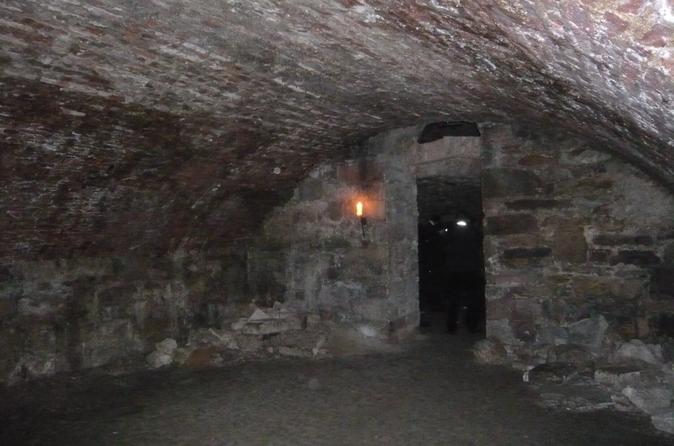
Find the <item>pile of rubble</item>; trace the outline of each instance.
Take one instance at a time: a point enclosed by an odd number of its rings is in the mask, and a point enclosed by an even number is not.
[[[674,434],[674,355],[663,351],[663,346],[658,344],[647,344],[637,338],[626,342],[609,334],[608,325],[603,317],[581,320],[567,327],[556,328],[539,348],[518,355],[495,339],[480,341],[473,349],[477,360],[483,363],[500,364],[509,364],[524,370],[523,380],[537,387],[546,405],[581,411],[609,408],[626,411],[638,410],[647,413],[656,429]]]
[[[249,317],[239,319],[231,324],[230,329],[201,328],[192,332],[186,345],[179,347],[176,341],[170,338],[157,343],[154,351],[145,358],[150,367],[157,368],[173,364],[189,367],[198,367],[221,366],[246,359],[273,356],[285,356],[307,358],[315,358],[329,356],[325,345],[329,329],[326,323],[322,323],[318,315],[310,314],[301,315],[297,312],[286,309],[277,303],[270,309],[255,308]]]
[[[626,398],[629,402],[642,411],[648,413],[654,426],[659,429],[674,434],[674,408],[672,404],[674,384],[674,370],[671,358],[666,362],[660,345],[647,344],[635,339],[618,346],[610,359],[609,363],[596,367],[594,374],[595,381],[609,389],[614,399],[619,402],[621,398]]]

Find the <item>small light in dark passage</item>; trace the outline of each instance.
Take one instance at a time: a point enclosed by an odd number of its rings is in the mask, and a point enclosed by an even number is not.
[[[468,222],[465,220],[458,220],[456,223],[457,226],[462,227],[466,227],[468,226]]]

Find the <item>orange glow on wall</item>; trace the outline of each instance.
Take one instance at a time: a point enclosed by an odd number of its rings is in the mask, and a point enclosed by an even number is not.
[[[356,204],[356,216],[361,217],[363,216],[363,203],[362,201],[358,201]]]

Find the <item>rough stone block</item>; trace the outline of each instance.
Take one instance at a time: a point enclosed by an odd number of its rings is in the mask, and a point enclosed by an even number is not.
[[[341,268],[333,267],[329,267],[326,271],[326,275],[327,279],[331,280],[335,280],[339,279],[341,271]]]
[[[605,163],[612,158],[608,153],[581,148],[570,151],[561,153],[564,164],[574,164],[578,165],[597,164]]]
[[[236,336],[236,340],[237,344],[242,352],[247,353],[252,353],[260,351],[263,347],[263,343],[261,337],[257,335],[251,335],[241,334]]]
[[[663,299],[668,299],[674,297],[674,266],[670,265],[662,265],[653,269],[652,278],[652,292],[655,297]]]
[[[584,228],[581,222],[574,220],[562,220],[557,222],[553,238],[552,248],[555,259],[562,261],[573,263],[586,263],[588,246],[584,234]]]
[[[497,319],[507,319],[511,317],[513,309],[513,299],[509,297],[504,297],[497,299],[491,299],[486,302],[486,307],[490,318]]]
[[[610,258],[610,264],[613,265],[624,264],[640,266],[653,266],[660,263],[660,259],[655,252],[651,251],[637,250],[622,250]]]
[[[140,331],[143,338],[150,342],[158,342],[168,336],[173,335],[173,321],[167,317],[149,317],[143,321]]]
[[[530,214],[514,214],[510,215],[505,215],[490,217],[486,218],[485,233],[491,235],[499,235],[518,234],[534,232],[538,230],[536,218]]]
[[[667,265],[674,265],[674,242],[670,242],[665,245],[664,251],[663,249],[663,263]]]
[[[539,247],[535,248],[516,248],[504,250],[503,254],[503,258],[508,259],[516,259],[537,258],[546,257],[552,255],[552,250],[547,247]]]
[[[158,351],[154,351],[146,357],[146,361],[151,368],[159,368],[170,365],[173,361],[172,355],[166,354]]]
[[[637,386],[641,380],[641,375],[644,368],[633,364],[623,364],[621,365],[611,365],[598,367],[595,371],[594,378],[596,382],[613,388],[618,390],[622,390],[628,386]]]
[[[505,364],[508,360],[507,351],[503,345],[499,340],[494,338],[495,339],[485,339],[477,342],[472,349],[474,355],[477,362],[484,364]]]
[[[310,201],[322,199],[324,196],[324,183],[321,179],[315,178],[308,178],[299,184],[298,191],[299,199],[303,201]]]
[[[622,392],[633,404],[641,410],[650,414],[656,414],[661,411],[670,407],[673,395],[673,391],[671,387],[666,386],[646,387],[637,387],[627,386]]]
[[[97,293],[99,307],[107,307],[112,306],[127,305],[133,300],[134,296],[137,292],[136,286],[132,284],[125,284],[123,285],[116,285],[102,290]]]
[[[312,353],[304,350],[297,347],[291,346],[278,346],[278,353],[283,356],[295,357],[300,358],[304,358],[311,357]]]
[[[280,333],[291,330],[297,330],[301,329],[301,321],[295,317],[282,319],[273,319],[249,321],[245,324],[241,330],[242,334],[253,335],[264,335]]]
[[[548,165],[556,161],[552,156],[534,153],[535,154],[529,154],[519,159],[518,164],[525,167],[539,167],[543,166]]]
[[[567,329],[563,327],[554,325],[547,325],[537,328],[536,340],[538,344],[552,345],[554,346],[568,344],[569,335]]]
[[[479,138],[454,136],[450,137],[443,137],[439,139],[416,146],[415,154],[417,163],[424,163],[441,160],[454,157],[463,158],[472,158],[479,159],[481,146]]]
[[[387,298],[389,294],[388,289],[385,285],[379,284],[371,284],[366,287],[366,294],[369,299],[383,299]]]
[[[490,319],[486,321],[486,333],[489,338],[494,338],[507,345],[516,345],[520,343],[515,336],[512,328],[508,319],[502,319],[494,320]]]
[[[418,311],[414,312],[398,318],[390,322],[388,326],[388,333],[389,339],[396,340],[401,340],[411,335],[415,331],[419,324],[420,315]]]
[[[536,335],[536,320],[532,317],[526,317],[512,320],[511,325],[515,338],[526,343],[531,343],[535,341]]]
[[[160,342],[155,345],[155,348],[157,352],[168,355],[173,355],[177,347],[177,343],[174,339],[168,338]]]
[[[525,210],[532,211],[544,209],[544,210],[559,209],[563,209],[568,208],[571,204],[570,200],[548,199],[521,199],[519,200],[509,201],[505,203],[508,208],[515,210]]]
[[[140,351],[142,348],[141,342],[133,337],[133,326],[131,321],[127,319],[118,319],[97,324],[91,324],[91,327],[87,327],[83,330],[81,351],[82,361],[82,366],[86,368],[102,366],[115,360],[123,358],[133,351]]]
[[[590,351],[597,352],[601,349],[608,326],[608,323],[602,314],[597,317],[584,319],[568,325],[567,328],[569,335],[569,342],[575,344],[588,348]]]
[[[305,321],[306,327],[310,329],[318,326],[321,324],[321,320],[320,315],[314,313],[310,313],[306,315],[306,319]]]
[[[333,221],[337,221],[341,220],[344,215],[344,207],[342,202],[333,200],[329,202],[327,210],[327,215],[329,219]]]
[[[601,246],[609,246],[632,245],[652,245],[653,241],[652,237],[645,235],[636,235],[614,234],[599,234],[593,238],[593,244]]]
[[[589,177],[579,179],[573,184],[565,188],[564,192],[578,196],[582,196],[589,198],[604,197],[613,186],[614,184],[614,180],[607,176],[597,175],[593,175]]]
[[[589,252],[588,258],[589,262],[598,263],[608,263],[611,253],[612,252],[608,250],[604,250],[592,249]]]
[[[592,353],[585,347],[573,344],[567,344],[563,345],[557,345],[548,351],[548,362],[559,362],[568,363],[576,365],[579,365],[591,363],[594,359]]]
[[[25,297],[18,300],[17,307],[19,315],[42,318],[48,318],[53,316],[62,308],[63,302],[59,299],[54,299],[35,297]]]
[[[186,359],[180,358],[182,362],[181,363],[184,367],[193,368],[203,368],[217,366],[221,362],[220,349],[215,346],[205,346],[201,347],[198,347],[188,352]]]
[[[578,298],[585,299],[590,299],[609,298],[613,296],[612,291],[612,287],[609,279],[603,277],[585,276],[579,276],[571,278],[570,285],[574,295]]]
[[[540,178],[530,171],[514,169],[493,168],[491,169],[484,169],[482,177],[482,192],[484,197],[505,197],[515,195],[535,195],[542,191],[543,184]]]
[[[659,430],[672,434],[674,434],[674,410],[668,409],[659,412],[651,416],[651,421],[654,427]]]
[[[337,167],[337,179],[342,182],[348,185],[357,185],[361,186],[364,184],[377,181],[381,181],[383,177],[382,167],[375,160],[363,160],[360,162],[344,162]]]
[[[181,348],[177,348],[173,356],[173,361],[178,365],[184,365],[189,358],[194,349],[195,348],[189,347],[183,347]]]
[[[534,248],[519,248],[505,249],[501,256],[501,262],[505,265],[513,268],[532,267],[540,265],[545,258],[550,257],[552,253],[552,249],[547,247],[538,247]]]
[[[534,384],[546,384],[544,383],[560,384],[565,382],[579,374],[579,370],[575,365],[561,362],[555,362],[551,363],[546,363],[538,365],[525,373],[523,381]]]
[[[11,373],[8,379],[8,384],[15,384],[25,380],[48,376],[52,375],[58,372],[61,367],[58,366],[64,362],[55,352],[34,352],[23,355],[17,363],[14,369]]]
[[[661,365],[663,361],[662,351],[660,346],[656,345],[648,345],[637,339],[634,339],[629,342],[623,344],[616,350],[615,355],[616,358],[626,360],[635,360],[650,364],[657,366]]]
[[[321,307],[323,308],[319,308],[319,315],[320,321],[325,322],[330,322],[335,320],[336,318],[336,313],[335,309],[331,308]]]

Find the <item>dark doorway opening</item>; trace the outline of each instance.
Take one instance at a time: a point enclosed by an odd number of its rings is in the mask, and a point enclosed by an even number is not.
[[[419,136],[417,142],[420,144],[431,142],[448,136],[462,136],[477,137],[481,136],[477,123],[462,121],[456,121],[454,122],[437,122],[426,125]]]
[[[480,184],[475,180],[459,180],[455,178],[438,176],[418,179],[419,233],[419,262],[421,329],[458,333],[472,333],[484,335],[485,325],[485,279],[482,246],[483,235]]]

